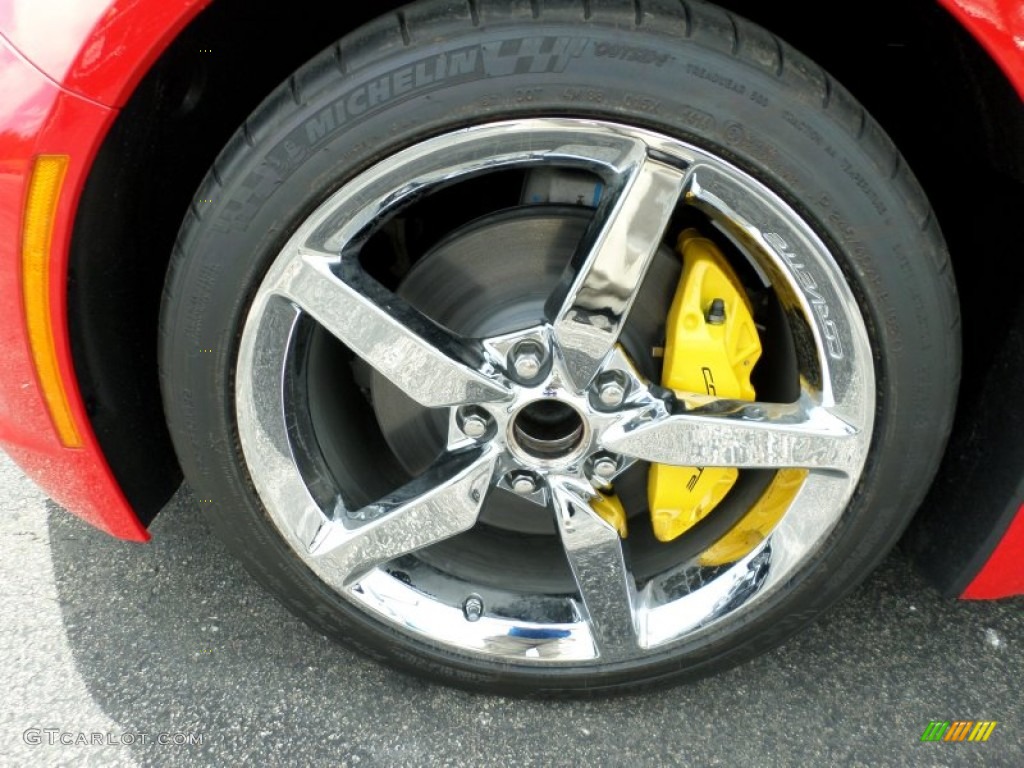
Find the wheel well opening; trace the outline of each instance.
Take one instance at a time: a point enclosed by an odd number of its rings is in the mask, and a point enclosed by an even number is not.
[[[166,271],[179,227],[189,206],[197,203],[194,193],[217,155],[243,121],[273,89],[308,59],[386,7],[294,1],[284,12],[281,6],[248,3],[243,0],[217,0],[184,30],[141,81],[104,140],[82,194],[72,237],[68,288],[69,326],[75,367],[88,414],[105,455],[129,502],[147,525],[179,486],[182,475],[166,428],[160,395],[156,354],[159,310]]]

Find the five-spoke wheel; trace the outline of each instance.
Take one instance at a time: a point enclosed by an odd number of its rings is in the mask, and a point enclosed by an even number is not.
[[[753,178],[718,158],[665,136],[595,121],[531,119],[462,130],[415,145],[365,172],[338,191],[303,223],[271,267],[252,305],[241,344],[237,385],[238,434],[256,486],[274,523],[308,567],[347,599],[401,630],[468,652],[548,664],[635,659],[741,612],[782,583],[814,552],[846,507],[865,461],[874,410],[874,376],[864,322],[833,258],[796,212]],[[478,336],[460,335],[376,282],[361,263],[359,247],[379,224],[441,187],[512,169],[529,172],[589,174],[601,194],[560,279],[536,307],[536,323]],[[689,207],[707,218],[769,282],[799,346],[799,395],[788,403],[734,401],[700,393],[668,392],[641,374],[622,341],[646,279],[673,224]],[[776,530],[732,564],[706,568],[699,552],[638,578],[632,560],[663,544],[626,539],[591,507],[602,489],[649,463],[762,471],[811,470]],[[445,442],[429,466],[380,498],[358,503],[326,462],[302,453],[317,442],[314,426],[296,412],[304,400],[294,397],[296,359],[312,324],[321,328],[419,407],[416,416],[446,421]],[[504,595],[481,598],[487,587],[418,558],[418,552],[472,530],[493,497],[510,491],[549,510],[574,580],[563,595],[504,584]],[[486,282],[488,274],[468,271],[449,279]],[[427,274],[436,252],[423,258]]]
[[[283,604],[323,632],[399,667],[451,683],[493,690],[536,693],[622,690],[710,673],[772,648],[853,588],[894,544],[929,485],[950,427],[959,365],[956,300],[936,219],[896,149],[842,85],[762,29],[705,3],[420,2],[372,23],[304,66],[257,110],[217,159],[184,223],[166,289],[161,324],[161,389],[176,453],[214,531]]]

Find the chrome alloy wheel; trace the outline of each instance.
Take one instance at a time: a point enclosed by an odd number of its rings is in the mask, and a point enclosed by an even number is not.
[[[306,565],[328,586],[379,621],[430,644],[483,657],[539,665],[606,663],[642,659],[736,620],[781,587],[819,551],[855,492],[871,442],[875,405],[875,378],[868,335],[856,301],[828,248],[794,209],[751,176],[705,151],[658,134],[604,122],[561,119],[526,119],[459,130],[412,146],[355,177],[309,216],[275,259],[251,305],[240,348],[235,389],[239,438],[252,480],[274,525]],[[463,180],[525,167],[585,170],[601,180],[602,195],[562,280],[551,287],[543,322],[481,339],[450,333],[368,275],[358,256],[368,237],[401,208]],[[799,394],[792,402],[742,402],[664,391],[641,372],[619,341],[674,214],[686,207],[700,212],[741,254],[779,301],[791,332]],[[693,555],[637,577],[631,544],[590,507],[600,489],[644,462],[748,470],[808,469],[810,474],[782,520],[757,547],[733,564],[708,568]],[[308,397],[296,383],[302,364],[303,328],[319,326],[418,405],[439,415],[448,434],[434,464],[381,498],[361,501],[342,479],[320,472],[307,418]],[[491,496],[512,493],[549,511],[573,579],[562,593],[505,586],[504,592],[428,565],[415,572],[399,564],[473,528]]]

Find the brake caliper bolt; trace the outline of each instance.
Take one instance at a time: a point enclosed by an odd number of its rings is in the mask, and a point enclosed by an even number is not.
[[[518,495],[528,495],[534,493],[537,489],[537,483],[530,475],[520,474],[512,479],[512,488]]]
[[[596,477],[605,480],[609,480],[615,476],[619,468],[618,464],[613,458],[607,457],[602,457],[595,461],[593,467],[593,472]]]
[[[463,612],[467,621],[472,622],[478,621],[482,616],[484,608],[482,599],[476,595],[472,595],[466,599],[463,605]]]
[[[709,325],[723,325],[726,320],[726,312],[725,301],[719,298],[713,300],[707,314],[706,320]]]
[[[539,376],[543,368],[545,355],[542,347],[537,341],[527,340],[516,345],[511,354],[511,367],[515,374],[516,378],[522,382],[531,382]]]

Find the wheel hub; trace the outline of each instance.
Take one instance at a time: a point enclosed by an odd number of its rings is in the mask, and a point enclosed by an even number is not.
[[[573,407],[557,400],[539,400],[523,407],[512,420],[512,438],[509,444],[527,458],[546,462],[570,458],[582,445],[586,426],[582,415]]]
[[[549,287],[558,280],[587,224],[587,213],[566,209],[555,212],[537,210],[498,214],[483,221],[474,222],[446,239],[418,261],[401,283],[396,293],[425,316],[462,337],[477,338],[504,334],[541,323]],[[445,415],[420,406],[385,377],[373,372],[371,388],[373,405],[383,436],[400,463],[413,477],[425,470],[444,449]],[[490,276],[486,281],[472,278],[476,273]],[[553,533],[549,524],[541,529]]]
[[[443,240],[415,264],[398,287],[397,294],[434,322],[466,338],[485,338],[511,334],[543,324],[545,303],[576,250],[592,215],[591,209],[547,206],[501,212],[470,223]],[[581,399],[579,408],[569,404],[560,379],[549,376],[556,356],[549,340],[528,339],[507,349],[508,373],[537,395],[536,402],[524,402],[504,437],[516,468],[535,471],[578,462],[591,429],[585,422],[589,403]],[[403,468],[413,477],[425,471],[446,448],[447,418],[439,410],[423,408],[375,370],[370,374],[372,403],[384,439]],[[681,267],[669,248],[662,248],[657,257],[621,342],[645,377],[655,378],[657,362],[650,352],[657,346]],[[512,478],[501,487],[510,492],[492,494],[481,512],[480,522],[499,530],[522,534],[557,535],[548,511],[532,501],[543,503],[544,496],[514,492]],[[477,545],[485,549],[495,545],[490,539]],[[644,500],[641,492],[633,500],[642,507]],[[488,275],[486,282],[473,275]],[[449,562],[453,553],[444,552]]]

